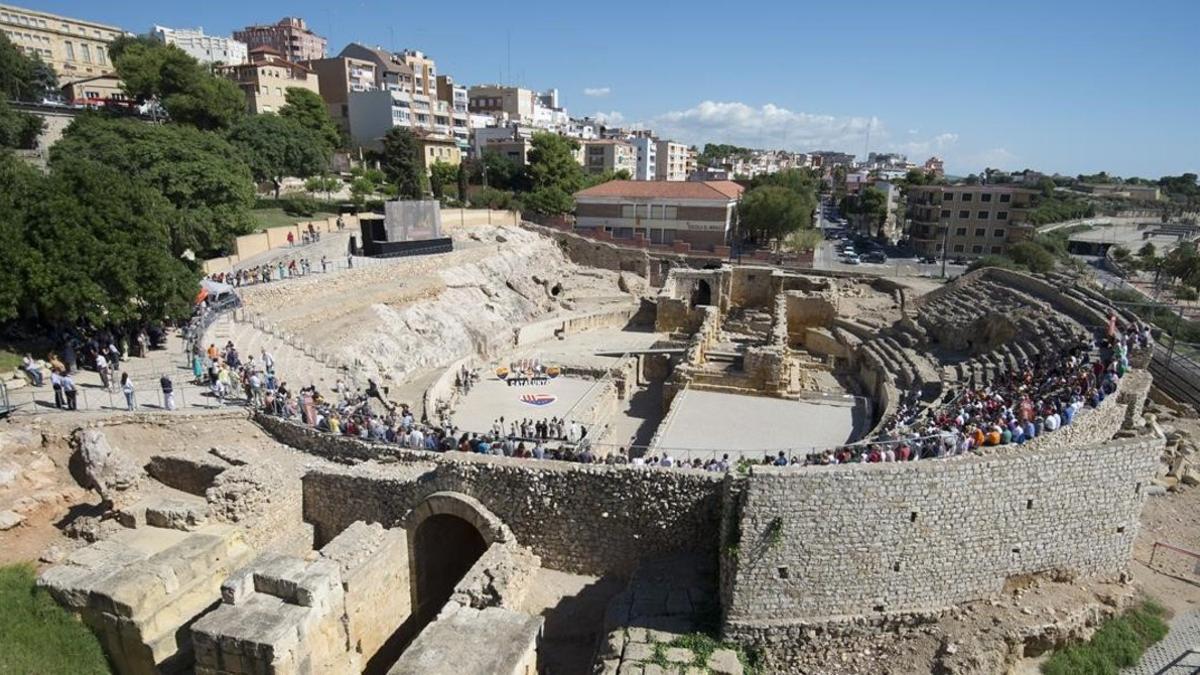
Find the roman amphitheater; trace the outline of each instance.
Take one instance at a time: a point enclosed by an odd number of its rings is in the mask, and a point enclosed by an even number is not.
[[[86,489],[61,487],[51,533],[35,536],[36,519],[0,534],[0,550],[22,535],[49,548],[39,582],[99,634],[116,670],[127,674],[357,673],[1018,673],[1030,659],[1088,633],[1139,593],[1145,516],[1163,495],[1171,455],[1181,446],[1180,410],[1154,390],[1143,350],[1133,349],[1115,391],[1082,407],[1072,420],[1022,443],[973,445],[946,424],[978,391],[1001,392],[1030,369],[1113,358],[1097,344],[1113,311],[1123,333],[1134,319],[1073,278],[984,269],[950,282],[716,263],[622,247],[527,223],[455,225],[451,254],[360,262],[351,269],[240,289],[242,306],[214,318],[202,345],[234,343],[243,356],[271,352],[279,377],[293,393],[310,384],[328,401],[374,383],[388,406],[407,406],[426,436],[448,432],[454,449],[487,438],[493,449],[468,453],[312,427],[300,416],[249,407],[17,416],[3,427],[7,456],[22,467],[41,460],[47,476],[72,468]],[[543,419],[559,420],[578,433],[543,441],[526,436]],[[386,405],[372,398],[368,409],[384,417]]]

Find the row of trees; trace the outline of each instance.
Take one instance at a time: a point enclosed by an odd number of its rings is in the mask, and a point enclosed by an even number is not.
[[[87,322],[112,325],[187,315],[200,273],[196,260],[227,253],[236,236],[252,231],[255,182],[279,185],[284,176],[321,177],[338,142],[338,132],[319,96],[306,90],[290,89],[279,115],[247,115],[242,91],[176,48],[141,38],[120,38],[111,47],[114,66],[132,100],[164,108],[170,121],[158,125],[93,111],[79,115],[50,150],[47,173],[38,172],[0,148],[0,288],[0,322]],[[11,50],[0,37],[0,86],[10,95],[39,91],[44,77],[37,61]],[[7,117],[0,107],[0,147],[19,147]]]

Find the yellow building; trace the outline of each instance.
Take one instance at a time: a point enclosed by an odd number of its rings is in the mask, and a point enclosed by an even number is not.
[[[420,150],[420,155],[423,168],[428,173],[433,164],[440,162],[454,166],[460,165],[462,160],[462,153],[455,138],[451,136],[438,134],[416,135],[416,140]]]
[[[0,4],[0,31],[17,47],[27,55],[36,55],[53,68],[58,77],[60,85],[105,74],[113,69],[108,53],[108,44],[125,33],[119,27],[56,15],[40,11]]]
[[[237,83],[246,96],[248,110],[256,114],[277,112],[286,102],[286,93],[289,88],[307,89],[319,95],[319,77],[311,68],[285,60],[274,48],[260,46],[250,50],[249,63],[226,66],[220,70],[223,74]]]

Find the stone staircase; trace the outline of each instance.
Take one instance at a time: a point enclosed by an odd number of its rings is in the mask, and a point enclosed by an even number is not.
[[[213,323],[205,337],[204,344],[214,343],[220,348],[231,340],[244,360],[253,355],[256,361],[261,360],[261,352],[265,348],[273,355],[278,379],[289,384],[290,388],[295,391],[304,386],[315,385],[319,391],[328,392],[339,379],[351,386],[359,386],[351,368],[338,362],[334,357],[314,349],[297,338],[275,328],[256,315],[242,310],[237,310],[221,317]]]

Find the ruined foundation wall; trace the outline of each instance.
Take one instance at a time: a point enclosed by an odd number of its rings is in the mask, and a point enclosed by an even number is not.
[[[1123,571],[1128,561],[1147,487],[1161,451],[1162,439],[1137,439],[1090,446],[1060,447],[951,460],[788,469],[755,468],[742,494],[740,508],[736,559],[723,570],[727,633],[755,643],[786,631],[788,622],[855,614],[866,615],[942,607],[996,593],[1010,576],[1053,570],[1108,575]]]
[[[630,573],[640,560],[689,551],[711,556],[716,554],[722,476],[704,472],[589,465],[455,454],[443,455],[435,468],[420,476],[403,466],[363,465],[342,470],[316,469],[304,477],[305,518],[316,527],[319,541],[332,537],[358,519],[393,526],[426,496],[439,491],[459,492],[474,497],[510,527],[517,541],[540,557],[546,567],[582,574]]]

